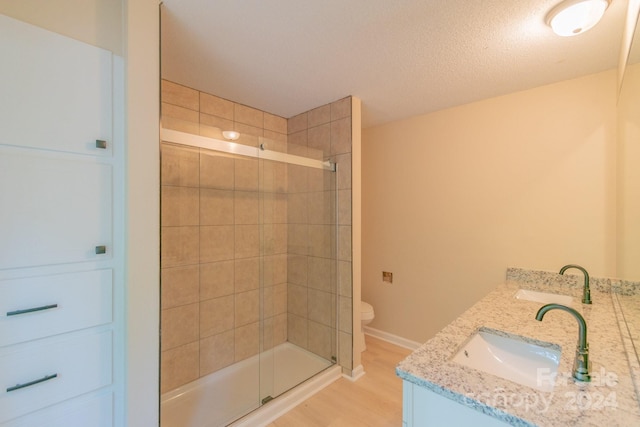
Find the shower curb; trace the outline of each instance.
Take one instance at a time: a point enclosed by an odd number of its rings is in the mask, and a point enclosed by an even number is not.
[[[334,365],[291,390],[272,400],[266,404],[230,425],[230,427],[247,427],[266,426],[298,405],[315,394],[342,377],[342,368],[338,365]]]

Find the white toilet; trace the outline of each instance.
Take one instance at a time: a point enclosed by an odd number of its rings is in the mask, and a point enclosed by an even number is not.
[[[370,323],[374,318],[374,311],[373,306],[368,303],[361,301],[360,307],[361,315],[361,325],[359,337],[361,346],[360,346],[362,351],[366,350],[366,347],[364,333],[364,326]]]

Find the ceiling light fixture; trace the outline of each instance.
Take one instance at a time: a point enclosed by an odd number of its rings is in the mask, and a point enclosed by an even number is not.
[[[237,140],[240,136],[240,133],[236,131],[223,131],[222,134],[225,139],[233,141]]]
[[[547,23],[557,35],[566,37],[580,34],[590,29],[598,23],[609,5],[610,0],[565,0],[552,9],[547,16]]]

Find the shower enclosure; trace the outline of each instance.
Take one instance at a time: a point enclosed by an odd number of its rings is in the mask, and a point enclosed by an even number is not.
[[[306,147],[298,147],[260,137],[235,143],[163,128],[161,146],[162,172],[162,276],[162,370],[161,427],[225,425],[256,409],[335,363],[338,353],[338,292],[336,282],[336,215],[337,207],[335,165],[323,160],[323,152]]]

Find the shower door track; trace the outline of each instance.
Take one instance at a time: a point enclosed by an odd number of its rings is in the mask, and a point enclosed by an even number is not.
[[[265,149],[263,141],[267,139],[259,136],[260,147],[254,147],[213,138],[187,133],[165,128],[161,128],[160,135],[162,141],[172,143],[207,149],[233,154],[287,163],[302,166],[332,171],[336,172],[336,164],[330,161],[323,161]]]

